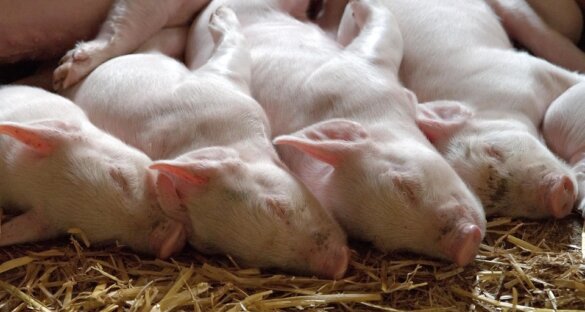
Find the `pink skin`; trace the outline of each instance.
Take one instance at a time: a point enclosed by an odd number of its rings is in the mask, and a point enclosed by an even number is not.
[[[583,104],[583,100],[585,93],[585,84],[580,83],[574,86],[554,101],[549,108],[544,119],[542,129],[543,135],[548,145],[554,152],[567,161],[572,168],[576,175],[578,184],[578,193],[576,206],[580,213],[585,216],[585,127],[583,124],[582,117],[585,113]]]
[[[31,242],[52,238],[64,234],[72,227],[79,227],[92,243],[110,242],[116,240],[136,250],[166,258],[182,249],[186,240],[186,229],[179,223],[164,217],[157,203],[151,172],[147,168],[153,163],[147,156],[93,126],[79,108],[66,99],[40,89],[21,86],[0,87],[0,144],[1,155],[0,172],[4,178],[0,183],[0,196],[4,207],[12,207],[21,214],[3,224],[0,239],[0,246]]]
[[[497,17],[483,1],[445,0],[428,1],[388,0],[383,3],[394,12],[401,28],[410,30],[404,33],[404,57],[401,63],[400,75],[406,86],[415,92],[420,100],[444,119],[451,120],[453,126],[440,130],[431,123],[417,123],[422,130],[461,177],[474,191],[481,200],[487,215],[493,214],[533,218],[565,216],[574,200],[576,189],[575,176],[568,166],[547,149],[539,138],[538,127],[549,104],[572,85],[581,81],[582,77],[514,49]],[[326,1],[325,11],[336,13],[339,9],[330,9],[340,5],[337,1]],[[332,16],[323,14],[324,25],[334,25]],[[462,120],[461,114],[465,111],[472,116]]]
[[[351,4],[355,19],[348,12],[343,35],[346,42],[332,40],[297,12],[306,12],[308,1],[214,1],[203,11],[190,31],[195,43],[187,47],[188,67],[197,68],[212,54],[211,38],[205,31],[205,20],[219,5],[228,5],[238,12],[252,55],[252,93],[268,114],[276,145],[283,160],[297,174],[328,210],[332,212],[349,233],[356,238],[372,241],[381,250],[405,249],[453,261],[463,266],[473,260],[485,231],[485,217],[477,200],[416,126],[417,121],[433,123],[437,129],[450,128],[449,122],[423,107],[417,110],[416,98],[399,84],[396,74],[401,55],[401,37],[390,13],[374,1],[356,1]],[[380,40],[390,35],[391,40]],[[426,114],[435,118],[422,118]]]
[[[168,216],[184,223],[188,230],[188,242],[202,252],[231,254],[243,264],[264,267],[275,267],[337,279],[345,275],[350,257],[345,235],[340,227],[299,180],[295,178],[278,157],[270,140],[269,125],[263,110],[250,95],[250,56],[236,16],[228,8],[219,8],[205,20],[206,33],[212,37],[214,52],[201,69],[190,70],[180,63],[158,52],[163,51],[177,55],[177,51],[184,50],[184,33],[158,35],[138,49],[145,52],[114,58],[98,67],[79,83],[64,93],[85,110],[93,122],[132,145],[144,151],[156,161],[149,168],[158,172],[156,188],[160,205]],[[125,33],[121,38],[132,37],[132,33]]]

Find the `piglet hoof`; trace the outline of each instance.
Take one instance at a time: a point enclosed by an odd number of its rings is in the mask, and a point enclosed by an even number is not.
[[[182,250],[187,241],[188,231],[184,224],[173,220],[164,220],[154,228],[149,237],[151,250],[159,259],[166,259]]]
[[[547,199],[547,206],[551,214],[556,218],[562,218],[568,215],[571,211],[574,205],[576,198],[576,188],[574,182],[570,178],[566,176],[562,176],[554,179],[549,195]]]
[[[220,6],[216,11],[211,14],[209,22],[209,29],[215,43],[218,43],[221,39],[226,34],[231,31],[238,30],[240,25],[236,15],[231,9],[225,6]]]
[[[58,91],[65,89],[77,83],[105,60],[105,58],[100,57],[105,49],[106,44],[99,41],[92,41],[90,42],[78,44],[75,48],[66,53],[60,61],[59,66],[53,73],[53,88]]]
[[[350,3],[351,8],[353,13],[353,17],[357,26],[361,29],[371,15],[374,9],[380,6],[379,0],[352,0]]]

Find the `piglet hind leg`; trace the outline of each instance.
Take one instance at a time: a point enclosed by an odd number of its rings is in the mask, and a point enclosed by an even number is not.
[[[403,56],[403,42],[402,35],[394,15],[378,0],[352,0],[346,7],[344,14],[340,23],[338,35],[338,41],[343,45],[347,45],[346,51],[357,55],[364,58],[372,63],[390,71],[396,76]],[[358,29],[360,34],[354,35]]]
[[[249,86],[251,74],[251,57],[247,48],[244,36],[241,32],[241,27],[236,15],[229,7],[221,6],[210,16],[209,29],[215,44],[215,50],[207,63],[198,70],[215,73],[228,78],[242,89],[246,94],[249,94]]]
[[[51,228],[44,218],[33,210],[31,210],[13,218],[1,226],[0,241],[0,246],[7,246],[16,244],[33,242],[52,238],[57,236],[58,232]]]
[[[105,61],[115,57],[133,52],[144,42],[163,27],[181,21],[175,20],[181,9],[181,1],[175,0],[162,1],[156,0],[143,0],[139,1],[127,0],[117,0],[113,6],[97,37],[91,41],[78,43],[76,47],[69,51],[61,60],[60,66],[54,71],[53,80],[53,86],[55,90],[65,89],[76,83]],[[194,12],[208,1],[191,1],[198,5],[188,8]]]

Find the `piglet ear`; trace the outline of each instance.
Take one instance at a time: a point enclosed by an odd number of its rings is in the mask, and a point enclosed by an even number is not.
[[[61,121],[52,120],[24,124],[23,123],[7,122],[0,123],[0,133],[8,135],[28,146],[41,155],[46,156],[50,155],[59,144],[69,137],[71,137],[71,133],[77,128]]]
[[[184,225],[182,223],[172,220],[167,219],[156,226],[151,233],[149,237],[151,250],[161,259],[165,259],[178,252],[183,248],[186,243],[187,237],[187,232]]]
[[[216,175],[223,168],[241,163],[238,153],[232,149],[224,147],[207,147],[183,155],[174,160],[166,160],[156,161],[149,167],[162,173],[175,179],[177,178],[194,185],[203,185],[208,183],[209,179]]]
[[[452,135],[460,129],[470,118],[473,114],[471,110],[460,103],[455,101],[434,101],[417,105],[417,115],[416,120],[417,124],[422,131],[429,139],[432,142],[446,138]]]
[[[177,192],[176,186],[171,178],[164,174],[159,174],[156,181],[156,191],[157,199],[162,210],[165,215],[173,219],[178,221],[183,220],[188,220],[189,217],[181,199]]]
[[[156,161],[148,168],[158,171],[156,182],[156,192],[158,201],[165,215],[177,221],[185,220],[189,219],[188,213],[185,208],[185,199],[180,195],[184,195],[185,191],[195,190],[209,183],[210,179],[229,168],[241,164],[238,153],[232,149],[224,147],[210,147],[197,150],[183,155],[173,160],[166,160]]]
[[[357,150],[369,139],[369,133],[361,124],[349,120],[341,119],[332,119],[305,128],[293,134],[279,136],[272,141],[276,145],[290,145],[316,158],[333,166],[338,166],[349,153]]]

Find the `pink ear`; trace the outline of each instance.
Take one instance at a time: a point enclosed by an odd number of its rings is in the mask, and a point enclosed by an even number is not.
[[[183,205],[182,206],[182,201],[178,194],[175,186],[173,182],[170,178],[163,174],[159,174],[156,183],[156,190],[157,198],[162,210],[165,215],[178,221],[183,220],[187,220],[188,216]]]
[[[165,259],[169,257],[173,254],[180,251],[185,245],[187,238],[187,233],[184,225],[179,222],[171,220],[165,220],[156,226],[151,233],[149,237],[150,239],[150,244],[151,248],[158,258]]]
[[[209,178],[204,175],[199,174],[195,171],[191,170],[192,164],[179,162],[175,161],[157,161],[148,168],[156,170],[169,176],[179,178],[189,183],[196,185],[202,185],[208,182]]]
[[[274,139],[273,143],[277,145],[289,145],[295,147],[308,154],[316,158],[333,166],[338,166],[343,160],[347,153],[357,150],[359,146],[368,140],[369,135],[366,129],[360,123],[342,119],[333,119],[310,126],[290,135],[283,135]]]
[[[417,125],[429,139],[432,142],[443,139],[452,135],[460,129],[470,118],[473,114],[471,110],[460,103],[455,101],[436,101],[419,104],[417,107]]]
[[[25,124],[9,122],[0,123],[0,133],[6,134],[28,146],[40,154],[46,156],[52,153],[56,146],[59,145],[62,140],[68,136],[67,131],[71,131],[72,127],[60,121],[45,121],[33,123]]]
[[[230,166],[236,166],[241,163],[237,152],[231,148],[221,147],[207,147],[182,155],[174,160],[168,160],[156,161],[149,167],[174,178],[179,178],[193,185],[203,185],[208,183],[209,179],[217,174],[223,168]]]

